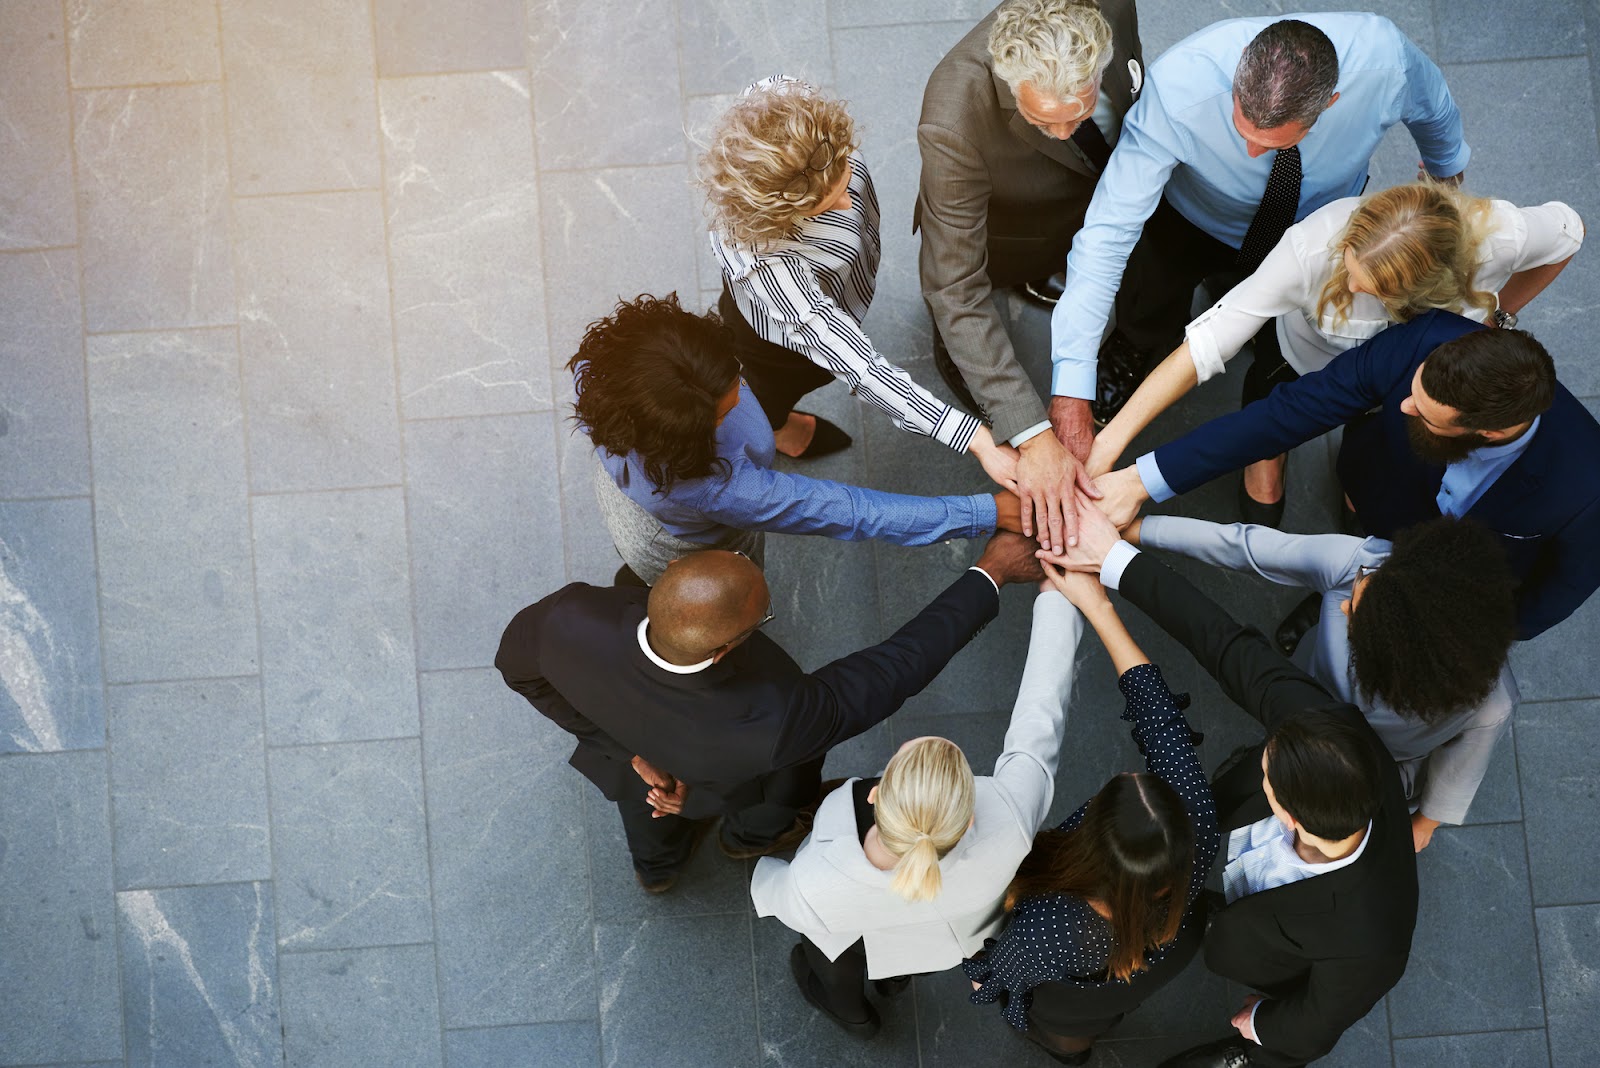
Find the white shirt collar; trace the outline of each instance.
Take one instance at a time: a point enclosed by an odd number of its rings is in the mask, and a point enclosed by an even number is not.
[[[647,639],[648,615],[640,623],[637,630],[638,642],[645,655],[657,666],[666,671],[676,674],[691,674],[699,672],[711,666],[715,658],[709,658],[696,664],[684,666],[670,663],[661,658],[651,647]]]

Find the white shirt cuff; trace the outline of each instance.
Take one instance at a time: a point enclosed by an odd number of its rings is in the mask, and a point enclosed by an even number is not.
[[[974,565],[968,569],[977,572],[989,581],[994,588],[998,596],[1000,589],[998,582],[982,568]]]
[[[1250,1020],[1250,1030],[1257,1036],[1255,1040],[1257,1045],[1261,1045],[1258,1032],[1255,1025],[1256,1015],[1260,1007],[1264,1002],[1264,998],[1262,1001],[1257,1001],[1252,1008]]]
[[[1049,429],[1051,425],[1047,419],[1031,426],[1007,440],[1012,447],[1019,447],[1026,441]]]
[[[1102,584],[1106,589],[1119,590],[1123,573],[1140,550],[1127,541],[1119,540],[1107,553],[1101,565],[1100,578]]]

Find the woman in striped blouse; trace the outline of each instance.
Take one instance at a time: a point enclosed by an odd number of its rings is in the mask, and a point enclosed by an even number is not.
[[[719,311],[735,332],[743,375],[769,420],[780,452],[791,457],[815,457],[844,448],[851,442],[841,429],[815,415],[793,410],[800,397],[837,377],[858,396],[882,409],[902,429],[938,440],[956,451],[973,453],[996,483],[1014,489],[1015,449],[995,442],[982,421],[936,398],[878,352],[861,325],[874,294],[881,249],[878,201],[870,174],[859,154],[855,126],[843,105],[793,77],[777,76],[756,83],[723,115],[699,164],[712,222],[711,245],[721,265],[724,285]]]

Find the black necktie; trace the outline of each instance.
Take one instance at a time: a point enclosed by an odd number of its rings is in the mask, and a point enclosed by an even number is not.
[[[1092,117],[1083,119],[1070,139],[1089,161],[1097,172],[1103,172],[1109,160],[1112,149]]]
[[[1237,257],[1237,267],[1246,272],[1254,272],[1294,221],[1299,201],[1302,177],[1300,153],[1297,146],[1277,150],[1268,178],[1264,194],[1247,231]]]

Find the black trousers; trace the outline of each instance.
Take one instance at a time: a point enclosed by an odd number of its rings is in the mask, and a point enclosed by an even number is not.
[[[732,846],[757,849],[770,843],[792,827],[800,811],[814,803],[820,790],[823,759],[773,773],[764,780],[768,801],[723,814],[722,837]],[[687,861],[694,846],[697,821],[674,815],[655,817],[646,797],[649,787],[639,779],[637,792],[616,802],[636,871],[649,883],[680,870]]]
[[[801,941],[807,966],[820,985],[824,999],[837,1016],[850,1020],[862,1020],[868,1017],[868,1004],[865,994],[867,963],[863,940],[858,940],[833,961],[828,960],[825,954],[808,939],[803,937]]]
[[[799,399],[807,393],[833,381],[834,376],[799,353],[762,338],[746,320],[725,284],[718,306],[719,314],[732,333],[743,379],[750,387],[774,430],[782,428]]]

